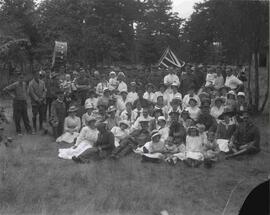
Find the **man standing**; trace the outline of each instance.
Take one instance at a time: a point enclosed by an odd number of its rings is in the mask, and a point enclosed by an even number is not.
[[[24,82],[24,77],[22,73],[18,72],[20,73],[17,73],[18,79],[16,82],[4,88],[3,91],[8,93],[12,96],[13,100],[13,117],[15,122],[16,130],[16,131],[18,135],[22,135],[22,133],[20,123],[22,117],[24,124],[25,128],[28,133],[31,133],[31,128],[27,112],[27,88],[25,80]]]
[[[37,127],[36,122],[37,115],[39,115],[39,129],[42,130],[43,126],[42,127],[43,121],[44,110],[46,95],[46,90],[44,81],[39,79],[39,73],[37,72],[33,74],[33,79],[30,81],[29,86],[29,94],[31,99],[32,109],[32,113],[33,115],[32,119],[34,131],[35,132],[37,131]]]

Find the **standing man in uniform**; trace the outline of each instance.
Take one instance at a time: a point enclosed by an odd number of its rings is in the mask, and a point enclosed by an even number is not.
[[[44,111],[46,96],[46,90],[44,81],[39,79],[39,73],[37,72],[36,71],[33,75],[33,79],[30,81],[29,86],[29,94],[31,99],[32,109],[32,113],[33,115],[32,120],[33,124],[34,132],[37,132],[37,128],[36,121],[37,115],[39,115],[39,129],[42,130],[43,128],[43,123]]]
[[[18,79],[18,81],[4,88],[3,91],[8,93],[12,96],[13,100],[13,117],[15,122],[16,130],[16,131],[18,135],[22,135],[21,127],[20,125],[21,117],[23,120],[25,128],[28,133],[31,133],[31,127],[29,121],[27,110],[27,87],[26,83],[24,79],[24,75],[20,72],[17,73]]]

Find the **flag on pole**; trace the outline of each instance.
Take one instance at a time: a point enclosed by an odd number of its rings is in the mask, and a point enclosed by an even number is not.
[[[164,67],[166,68],[171,67],[175,67],[180,68],[184,66],[186,62],[178,60],[178,58],[176,56],[169,47],[163,52],[162,56],[159,61],[158,66],[160,67]]]

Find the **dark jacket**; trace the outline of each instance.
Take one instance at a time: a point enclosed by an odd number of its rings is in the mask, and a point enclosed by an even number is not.
[[[110,131],[106,131],[102,133],[99,133],[98,139],[97,140],[95,144],[95,147],[99,147],[103,150],[108,151],[112,151],[114,148],[115,147],[114,142],[114,136],[112,132]]]

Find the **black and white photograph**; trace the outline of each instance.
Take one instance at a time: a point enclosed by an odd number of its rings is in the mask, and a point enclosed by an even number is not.
[[[270,138],[269,112],[270,108],[269,31],[269,0],[0,0],[0,215],[270,215]]]

